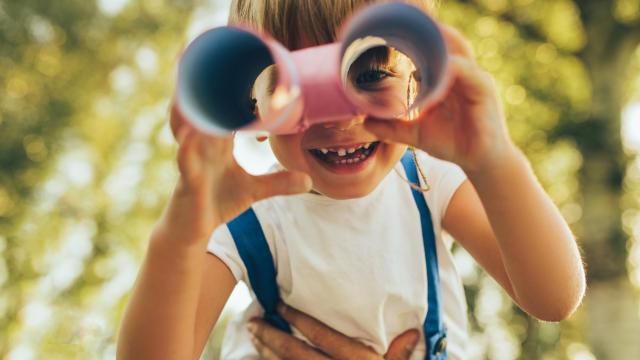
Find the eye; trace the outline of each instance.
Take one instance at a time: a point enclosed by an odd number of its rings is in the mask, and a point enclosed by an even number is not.
[[[390,75],[387,71],[380,69],[370,69],[358,74],[355,81],[357,85],[362,86],[371,85],[382,80]]]
[[[251,113],[255,115],[256,114],[257,106],[257,99],[253,98],[251,98],[249,102],[249,109]]]

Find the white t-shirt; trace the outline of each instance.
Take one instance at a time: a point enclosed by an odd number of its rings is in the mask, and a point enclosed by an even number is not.
[[[336,200],[310,193],[292,196],[273,197],[254,204],[253,208],[261,224],[271,251],[276,269],[280,296],[285,303],[320,320],[329,326],[372,347],[379,353],[384,353],[394,338],[410,328],[422,329],[428,306],[426,267],[419,214],[409,186],[395,171],[391,171],[374,191],[362,198],[343,200]],[[465,359],[464,346],[467,340],[467,307],[461,280],[454,265],[450,242],[445,242],[442,237],[441,222],[451,197],[467,176],[457,165],[418,152],[418,160],[431,187],[425,196],[434,223],[440,279],[441,304],[448,335],[448,359]],[[221,359],[258,359],[245,326],[247,320],[260,314],[261,308],[255,300],[241,317],[232,320],[228,326],[223,343]],[[227,264],[237,280],[243,281],[250,287],[246,270],[227,227],[223,225],[214,231],[207,249]],[[423,336],[411,359],[424,359],[425,347]],[[399,162],[395,167],[406,180],[403,166]]]

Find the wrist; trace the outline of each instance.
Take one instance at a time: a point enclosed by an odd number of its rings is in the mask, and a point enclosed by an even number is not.
[[[472,183],[483,181],[492,181],[502,179],[510,173],[514,166],[519,166],[527,161],[521,151],[511,141],[507,141],[494,155],[488,156],[484,161],[474,164],[473,166],[463,167],[463,169]]]
[[[152,239],[157,242],[160,242],[183,248],[196,247],[201,248],[205,246],[212,233],[221,223],[217,219],[219,218],[213,215],[210,207],[204,206],[201,197],[187,190],[178,183],[161,217],[154,227],[152,235]]]
[[[209,233],[192,228],[186,228],[178,223],[173,223],[164,218],[157,222],[153,228],[150,239],[150,246],[159,246],[165,248],[171,248],[177,251],[180,251],[192,249],[205,249],[207,245],[210,235],[210,231]]]
[[[180,241],[167,232],[159,231],[159,227],[156,227],[150,238],[147,248],[147,255],[148,259],[156,264],[155,266],[170,267],[174,273],[179,273],[196,265],[198,261],[203,260],[207,252],[207,247],[205,243],[196,243],[190,244]]]

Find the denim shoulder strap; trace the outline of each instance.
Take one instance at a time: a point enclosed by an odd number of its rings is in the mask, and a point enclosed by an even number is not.
[[[444,328],[441,304],[437,254],[434,229],[430,212],[422,192],[413,188],[410,188],[416,205],[420,214],[422,234],[427,269],[428,291],[428,309],[425,321],[423,325],[427,349],[425,358],[429,360],[443,360],[447,358],[446,353],[446,329]],[[401,161],[405,171],[408,180],[414,184],[420,184],[417,168],[412,154],[408,151],[403,157]]]
[[[227,224],[241,258],[247,270],[249,280],[252,288],[259,302],[264,310],[264,319],[271,324],[279,329],[291,333],[290,325],[277,313],[276,307],[280,299],[276,277],[276,272],[271,253],[264,233],[257,217],[252,208],[250,208],[244,212]]]

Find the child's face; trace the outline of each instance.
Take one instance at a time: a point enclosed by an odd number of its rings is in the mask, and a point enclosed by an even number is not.
[[[274,135],[269,138],[271,147],[276,157],[285,168],[304,172],[310,175],[313,181],[314,190],[331,198],[342,199],[361,197],[371,192],[392,169],[406,151],[406,145],[381,142],[364,128],[365,116],[360,116],[340,121],[317,124],[300,133],[288,135]],[[365,96],[376,97],[378,93],[392,91],[394,96],[388,103],[400,103],[406,107],[407,101],[407,93],[412,71],[400,54],[381,54],[373,51],[368,58],[363,56],[364,61],[358,60],[348,73],[353,83],[357,85]],[[257,80],[254,89],[258,104],[258,111],[273,86],[274,75],[262,77]]]

